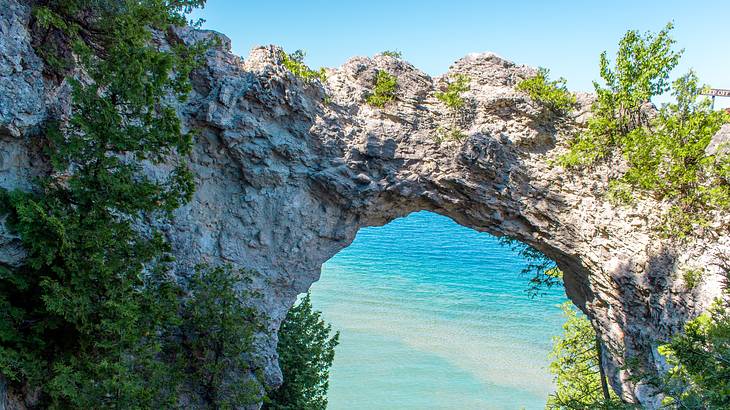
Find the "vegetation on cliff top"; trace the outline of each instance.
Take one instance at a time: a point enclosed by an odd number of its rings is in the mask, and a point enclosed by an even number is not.
[[[605,158],[612,152],[621,152],[629,167],[612,185],[611,198],[629,202],[634,195],[641,194],[671,201],[673,206],[666,218],[665,233],[675,237],[686,235],[693,227],[705,223],[706,211],[730,209],[730,156],[707,155],[705,151],[712,137],[724,123],[730,122],[730,115],[722,111],[712,111],[708,99],[699,97],[702,87],[693,71],[670,83],[670,74],[679,62],[682,52],[673,50],[675,42],[670,35],[673,26],[669,24],[657,34],[649,33],[642,35],[636,31],[630,31],[621,39],[613,67],[605,52],[600,57],[600,74],[604,84],[594,83],[597,99],[593,107],[593,117],[588,121],[587,128],[570,143],[569,151],[558,162],[568,168],[585,167]],[[675,100],[655,111],[650,103],[651,99],[670,91]]]
[[[384,70],[378,70],[375,79],[375,85],[373,91],[366,98],[366,102],[372,106],[382,108],[387,104],[395,100],[397,87],[397,77]]]
[[[537,75],[533,77],[523,80],[517,84],[516,89],[528,93],[531,99],[537,102],[545,107],[553,113],[560,116],[565,115],[571,111],[576,105],[576,98],[573,94],[569,92],[566,85],[567,81],[562,77],[557,80],[549,80],[549,70],[545,68],[539,68]]]
[[[382,52],[381,51],[380,55],[387,56],[399,59],[402,58],[402,54],[400,51],[392,50],[387,50]]]
[[[461,128],[460,118],[465,112],[466,101],[462,94],[470,90],[470,78],[463,74],[458,74],[449,79],[445,91],[440,91],[435,93],[435,97],[444,104],[448,108],[451,115],[451,125],[447,127],[438,127],[435,133],[434,140],[439,144],[445,141],[464,141],[468,136]]]
[[[306,54],[303,50],[297,50],[289,55],[283,51],[281,51],[282,64],[293,74],[297,77],[308,83],[317,80],[323,83],[326,81],[326,73],[323,67],[317,71],[313,70],[303,62]]]
[[[436,98],[446,105],[450,109],[453,111],[457,111],[465,105],[465,101],[461,94],[470,90],[469,82],[470,82],[469,77],[463,74],[459,74],[453,77],[447,85],[446,90],[435,94]]]

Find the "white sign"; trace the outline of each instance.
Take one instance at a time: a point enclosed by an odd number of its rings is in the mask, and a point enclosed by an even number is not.
[[[703,95],[715,96],[730,97],[730,90],[728,89],[709,89],[708,91],[700,93]]]

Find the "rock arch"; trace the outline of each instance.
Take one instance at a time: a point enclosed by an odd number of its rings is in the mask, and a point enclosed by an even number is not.
[[[280,64],[280,50],[274,46],[254,49],[244,61],[228,53],[225,47],[209,54],[207,71],[197,73],[195,95],[183,111],[190,124],[204,130],[194,156],[200,183],[194,203],[180,212],[171,234],[182,254],[194,249],[202,255],[254,267],[266,274],[267,311],[274,317],[272,332],[295,296],[318,278],[321,264],[350,243],[360,227],[383,224],[414,211],[427,210],[448,216],[464,226],[498,235],[506,235],[535,247],[557,262],[564,272],[567,294],[591,319],[603,339],[611,384],[625,399],[655,405],[648,388],[628,382],[628,372],[619,370],[629,357],[641,359],[646,369],[660,368],[662,363],[655,350],[658,342],[680,329],[686,319],[701,310],[718,291],[719,270],[713,271],[702,289],[689,292],[676,273],[688,265],[711,266],[729,238],[696,239],[687,245],[663,239],[655,231],[663,204],[645,200],[632,207],[614,207],[604,197],[609,177],[621,164],[620,157],[584,172],[569,172],[551,164],[587,115],[591,96],[578,96],[582,106],[569,121],[558,121],[514,87],[518,81],[536,73],[532,68],[516,65],[493,54],[472,54],[456,62],[445,76],[431,78],[406,62],[392,57],[354,58],[338,69],[328,70],[325,87],[299,81]],[[363,102],[372,88],[377,70],[386,70],[398,78],[397,100],[380,110]],[[471,79],[464,110],[452,113],[434,95],[455,74],[465,74]],[[458,126],[468,137],[461,141],[438,141],[440,133]]]
[[[568,172],[552,164],[585,117],[591,96],[580,96],[582,107],[569,121],[558,121],[513,86],[536,71],[530,67],[516,65],[493,54],[472,54],[456,62],[445,76],[431,78],[403,60],[382,56],[352,59],[338,69],[327,70],[327,84],[305,83],[281,66],[280,49],[272,47],[255,48],[245,60],[230,53],[230,40],[213,32],[183,30],[169,33],[161,42],[187,42],[214,35],[222,38],[221,46],[208,52],[205,66],[193,74],[194,90],[188,102],[178,107],[187,127],[201,130],[191,158],[198,186],[193,202],[178,210],[172,223],[161,226],[174,245],[180,274],[198,261],[227,262],[261,272],[254,284],[264,294],[260,307],[272,319],[260,341],[261,353],[268,358],[267,377],[272,385],[281,381],[275,355],[276,329],[297,295],[318,279],[322,263],[349,244],[360,227],[384,224],[393,219],[421,209],[437,212],[475,230],[513,237],[542,251],[564,270],[567,294],[590,318],[602,337],[611,384],[624,398],[651,407],[657,405],[646,387],[633,385],[620,368],[628,358],[639,358],[647,370],[661,368],[662,361],[655,352],[656,343],[680,329],[686,319],[702,310],[719,291],[720,271],[714,264],[730,246],[729,236],[700,235],[684,243],[662,238],[653,229],[665,204],[646,199],[630,207],[615,207],[603,197],[610,177],[622,164],[618,157],[587,171]],[[5,189],[26,186],[29,177],[40,168],[28,140],[50,112],[67,108],[67,86],[28,79],[39,78],[43,65],[30,46],[27,6],[12,0],[2,16],[13,36],[0,36],[4,70],[0,70],[0,130],[3,166],[0,181]],[[376,70],[386,70],[398,78],[397,100],[380,110],[363,102],[372,88]],[[453,74],[465,74],[471,79],[464,109],[453,113],[434,97]],[[11,266],[23,258],[17,239],[3,230],[0,259]],[[707,267],[707,275],[701,287],[689,291],[678,274],[686,266]],[[441,134],[458,127],[467,137],[460,141],[438,141]],[[715,224],[728,224],[727,215],[719,215]],[[161,167],[148,169],[153,173],[167,171]]]

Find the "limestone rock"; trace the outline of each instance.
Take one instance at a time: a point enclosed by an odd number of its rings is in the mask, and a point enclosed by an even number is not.
[[[730,124],[724,124],[719,131],[715,134],[706,148],[706,155],[730,155]]]
[[[46,107],[44,99],[45,89],[42,79],[43,64],[40,58],[36,55],[31,46],[30,36],[27,29],[30,12],[29,7],[12,0],[0,0],[0,134],[8,134],[14,137],[20,137],[25,129],[41,124],[45,117]]]

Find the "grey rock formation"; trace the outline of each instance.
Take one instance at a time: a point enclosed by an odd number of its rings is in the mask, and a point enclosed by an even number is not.
[[[193,74],[194,90],[187,103],[178,108],[187,127],[201,130],[190,161],[198,184],[193,201],[177,211],[173,222],[162,226],[177,255],[177,274],[184,275],[199,261],[223,262],[257,270],[260,274],[253,285],[264,294],[259,306],[271,319],[258,341],[259,353],[265,362],[267,382],[275,386],[282,381],[275,353],[278,326],[297,296],[318,279],[322,264],[352,242],[359,228],[383,224],[415,211],[428,210],[445,215],[472,229],[519,239],[553,258],[564,272],[567,294],[590,318],[602,337],[611,384],[624,399],[653,408],[659,404],[648,387],[631,383],[627,370],[620,370],[628,358],[638,358],[647,369],[662,369],[663,362],[656,352],[657,344],[682,328],[683,322],[702,311],[720,292],[722,276],[720,264],[730,246],[727,214],[716,214],[709,228],[698,228],[695,237],[682,241],[661,237],[656,230],[665,204],[644,197],[631,206],[614,206],[604,197],[609,178],[622,168],[620,156],[588,170],[568,172],[553,163],[587,115],[591,97],[584,94],[573,121],[557,121],[526,95],[515,90],[515,83],[535,73],[535,69],[515,64],[493,54],[472,54],[456,62],[444,76],[431,78],[403,60],[385,56],[353,58],[340,68],[328,70],[326,84],[302,82],[283,67],[278,47],[255,48],[245,60],[230,53],[227,38],[219,48],[208,51],[206,66]],[[36,80],[40,62],[32,51],[26,27],[27,9],[12,0],[0,0],[0,51],[0,146],[2,187],[27,187],[28,176],[43,169],[33,159],[32,141],[48,112],[62,110],[52,97],[61,87]],[[398,78],[397,100],[381,110],[363,102],[372,89],[377,70],[386,70]],[[464,108],[454,113],[434,97],[456,73],[471,78]],[[22,259],[9,232],[0,232],[0,260],[11,266]],[[682,270],[704,267],[703,283],[691,290],[682,282]],[[189,41],[215,33],[182,30],[168,35],[167,41]],[[462,141],[442,140],[444,134],[458,128],[467,136]],[[166,172],[163,166],[150,172]]]
[[[16,137],[20,137],[22,132],[40,124],[45,116],[44,89],[41,73],[43,66],[41,60],[33,51],[27,29],[29,14],[28,8],[14,1],[2,0],[0,4],[0,79],[0,128],[0,132]]]
[[[730,155],[730,124],[724,124],[721,128],[715,135],[707,146],[705,151],[707,155]]]

